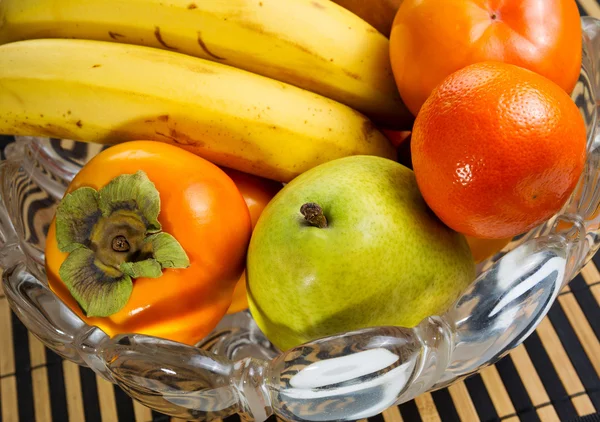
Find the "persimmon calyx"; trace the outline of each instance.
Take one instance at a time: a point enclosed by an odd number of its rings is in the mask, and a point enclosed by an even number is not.
[[[90,317],[107,317],[119,311],[127,304],[133,290],[133,280],[140,277],[159,278],[164,268],[187,268],[190,264],[188,256],[177,240],[171,235],[163,231],[158,218],[160,211],[160,196],[155,186],[142,170],[132,174],[119,175],[98,191],[89,187],[82,187],[66,195],[59,204],[56,213],[56,236],[59,250],[69,254],[59,269],[59,276],[86,315]]]

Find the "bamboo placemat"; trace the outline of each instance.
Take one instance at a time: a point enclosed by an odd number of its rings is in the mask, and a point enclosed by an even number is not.
[[[474,422],[478,421],[535,422],[574,421],[583,416],[600,412],[600,271],[600,253],[594,258],[560,295],[548,316],[525,342],[496,364],[471,377],[448,388],[424,395],[362,422],[423,422],[451,421]],[[154,412],[133,401],[119,388],[98,377],[90,370],[66,361],[47,349],[29,333],[12,312],[0,285],[0,422],[182,422]],[[577,0],[582,14],[600,17],[600,4],[595,0]],[[238,422],[240,417],[232,417],[226,422]],[[8,141],[9,137],[0,137],[0,143]]]

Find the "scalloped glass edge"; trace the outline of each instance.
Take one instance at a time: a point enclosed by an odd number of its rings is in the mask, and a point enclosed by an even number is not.
[[[72,362],[89,367],[102,377],[118,385],[134,399],[153,409],[171,416],[192,420],[215,420],[238,413],[243,419],[262,421],[274,414],[283,419],[303,421],[356,420],[376,415],[391,406],[408,401],[422,393],[444,387],[495,362],[527,338],[547,313],[562,287],[575,276],[596,252],[600,244],[600,212],[598,114],[600,79],[600,21],[586,16],[581,20],[584,31],[582,73],[573,96],[585,120],[588,134],[588,156],[585,170],[573,195],[560,213],[525,235],[516,238],[500,252],[480,265],[478,278],[443,315],[426,318],[416,328],[376,327],[320,339],[282,353],[274,348],[258,329],[247,311],[225,317],[213,333],[195,347],[134,333],[110,338],[98,328],[87,325],[49,290],[44,272],[42,235],[36,236],[39,223],[26,221],[24,209],[36,201],[58,201],[81,163],[57,156],[45,139],[22,137],[7,150],[7,159],[0,163],[0,263],[3,287],[11,308],[28,329],[48,347]]]

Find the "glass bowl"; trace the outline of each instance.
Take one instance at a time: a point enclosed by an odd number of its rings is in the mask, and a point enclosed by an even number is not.
[[[588,152],[586,168],[572,197],[560,212],[544,224],[513,240],[500,252],[478,266],[478,277],[445,314],[424,319],[416,328],[376,327],[320,339],[284,352],[275,349],[261,333],[247,311],[225,317],[211,334],[194,347],[158,338],[132,333],[109,338],[100,328],[87,325],[50,291],[44,272],[44,247],[46,231],[68,183],[84,163],[105,147],[64,140],[21,137],[7,148],[6,159],[0,163],[0,265],[5,293],[14,312],[33,334],[52,350],[75,363],[89,367],[102,377],[118,385],[133,398],[162,413],[190,420],[214,420],[238,413],[246,420],[263,421],[273,414],[285,420],[314,421],[348,421],[370,417],[425,392],[444,387],[495,362],[528,337],[550,308],[562,287],[574,277],[600,247],[600,214],[598,111],[600,80],[600,21],[583,17],[583,59],[581,75],[573,96],[587,124]]]

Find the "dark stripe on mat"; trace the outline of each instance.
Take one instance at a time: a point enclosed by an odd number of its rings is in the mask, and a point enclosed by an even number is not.
[[[481,421],[485,421],[498,420],[499,418],[482,378],[479,374],[475,374],[464,381],[478,415]]]
[[[421,422],[422,419],[415,401],[412,400],[408,402],[400,405],[399,408],[402,417],[404,421],[410,421]]]
[[[33,397],[33,388],[31,374],[31,368],[28,331],[13,312],[11,318],[13,334],[13,344],[17,391],[18,409],[19,421],[24,422],[35,421]]]
[[[594,368],[577,337],[564,312],[561,306],[557,303],[551,309],[548,315],[551,323],[552,323],[563,346],[576,371],[596,410],[600,410],[600,379],[596,373]]]
[[[599,250],[592,258],[592,260],[595,265],[599,270],[600,268],[600,252]],[[594,282],[599,281],[600,281],[600,280],[594,280]]]
[[[598,413],[596,414],[588,415],[574,420],[568,421],[571,422],[600,422],[600,413]]]
[[[496,365],[495,365],[515,409],[520,418],[521,422],[541,422],[536,412],[532,402],[511,358],[510,355],[499,361]]]
[[[84,406],[85,422],[102,422],[101,413],[99,403],[96,376],[92,370],[86,367],[79,367],[82,395]]]
[[[61,157],[66,161],[71,163],[80,165],[87,157],[89,149],[89,145],[85,143],[78,142],[74,143],[70,149],[66,150],[63,148],[61,139],[51,138],[50,143],[55,153]]]
[[[524,342],[525,347],[553,405],[561,421],[569,420],[578,416],[572,403],[549,357],[542,344],[537,332],[533,332]]]
[[[46,356],[49,390],[51,405],[52,421],[67,421],[68,410],[67,405],[66,390],[62,362],[62,358],[55,353],[48,349],[46,349]]]
[[[461,422],[460,418],[458,414],[448,390],[449,389],[443,389],[436,391],[432,392],[431,395],[436,406],[437,411],[440,416],[442,422]]]
[[[371,422],[385,422],[383,417],[382,414],[379,414],[369,418],[368,417],[368,421]]]
[[[570,284],[571,289],[587,320],[595,333],[596,337],[600,339],[600,308],[588,286],[582,276],[578,275]]]
[[[116,385],[114,385],[114,391],[115,399],[119,421],[135,421],[135,416],[132,399],[119,387]],[[137,422],[151,422],[149,421],[136,421]]]

